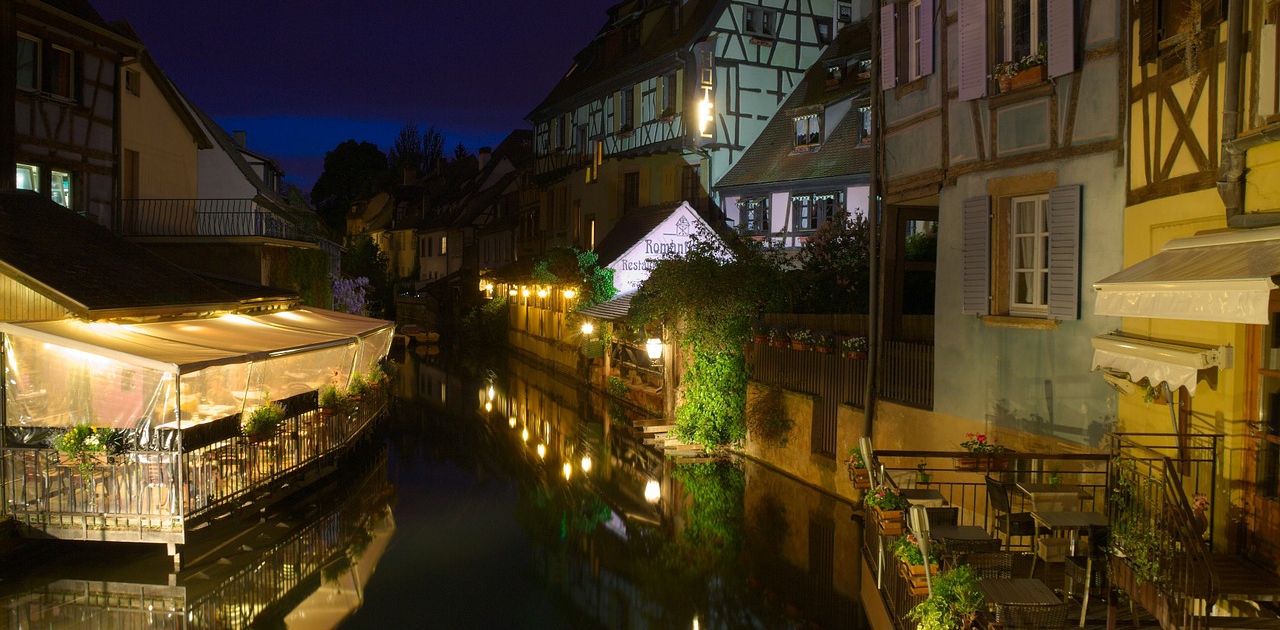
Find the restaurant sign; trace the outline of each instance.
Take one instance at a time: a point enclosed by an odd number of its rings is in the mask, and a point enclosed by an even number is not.
[[[648,277],[658,260],[669,254],[679,256],[685,254],[690,246],[690,238],[702,227],[707,234],[714,234],[707,223],[693,211],[686,202],[672,211],[671,215],[638,241],[625,253],[608,265],[614,272],[614,284],[620,293],[634,292]]]

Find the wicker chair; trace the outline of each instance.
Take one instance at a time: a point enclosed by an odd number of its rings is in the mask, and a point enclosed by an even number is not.
[[[1066,628],[1068,611],[1068,604],[1064,603],[1048,604],[1031,603],[1009,604],[1002,604],[996,603],[995,608],[996,621],[1002,624],[1006,630],[1061,630]]]
[[[925,510],[931,527],[944,526],[954,526],[958,525],[959,507],[926,507]]]
[[[987,489],[988,503],[995,521],[995,530],[1003,535],[1006,549],[1010,548],[1012,536],[1030,536],[1036,534],[1036,526],[1029,512],[1012,512],[1009,496],[1009,485],[987,476],[985,480]]]
[[[976,576],[981,578],[1011,579],[1013,575],[1013,565],[1016,554],[1011,552],[979,552],[964,554],[957,556],[956,564],[966,564],[972,567]]]

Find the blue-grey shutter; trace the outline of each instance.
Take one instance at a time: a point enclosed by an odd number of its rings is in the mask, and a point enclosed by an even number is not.
[[[921,0],[920,7],[919,27],[921,39],[919,53],[920,75],[925,76],[933,73],[934,55],[934,16],[935,4],[934,0]]]
[[[987,48],[986,29],[986,0],[959,0],[958,15],[959,99],[963,101],[985,96],[988,82]]]
[[[1048,52],[1048,77],[1057,77],[1074,72],[1076,55],[1074,44],[1076,35],[1074,25],[1075,19],[1074,0],[1047,0],[1048,8]]]
[[[1079,320],[1079,301],[1081,196],[1082,190],[1080,184],[1051,188],[1049,196],[1049,279],[1048,311],[1050,318],[1061,320]]]
[[[881,31],[880,44],[881,78],[881,89],[885,90],[896,86],[896,49],[895,36],[896,32],[895,5],[891,3],[880,7],[880,27]]]
[[[990,210],[991,198],[987,196],[965,199],[963,206],[962,306],[962,312],[966,314],[988,315],[990,311],[990,278],[989,269],[990,247]]]

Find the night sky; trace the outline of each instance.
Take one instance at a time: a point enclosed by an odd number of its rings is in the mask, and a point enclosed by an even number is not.
[[[324,153],[346,139],[368,140],[386,151],[403,125],[411,119],[423,129],[432,124],[446,134],[446,154],[460,141],[471,151],[499,142],[511,129],[529,127],[524,119],[569,68],[573,57],[603,25],[611,0],[308,0],[172,0],[90,0],[106,21],[128,20],[163,69],[185,94],[229,131],[246,129],[248,147],[278,159],[286,172],[286,180],[308,192],[321,171]]]

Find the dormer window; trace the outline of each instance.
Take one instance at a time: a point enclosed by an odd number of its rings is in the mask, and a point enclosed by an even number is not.
[[[837,21],[842,24],[848,24],[853,22],[853,11],[852,2],[836,1],[836,9]]]
[[[859,144],[870,144],[871,140],[871,111],[869,107],[859,107],[858,111],[860,127],[859,130]]]
[[[818,114],[810,114],[794,118],[795,138],[795,151],[812,151],[818,149],[822,141],[821,118]]]
[[[841,82],[845,75],[843,66],[839,65],[831,65],[826,68],[826,76],[828,84],[835,84]]]
[[[745,7],[744,12],[744,33],[752,36],[764,38],[773,38],[776,30],[777,15],[775,10],[761,7]]]

